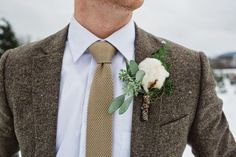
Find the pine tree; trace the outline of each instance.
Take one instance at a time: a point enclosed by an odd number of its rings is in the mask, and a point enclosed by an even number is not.
[[[19,42],[15,35],[14,31],[13,31],[11,26],[9,22],[6,20],[2,18],[1,20],[0,18],[0,58],[1,56],[6,50],[17,47],[18,45],[19,47]]]

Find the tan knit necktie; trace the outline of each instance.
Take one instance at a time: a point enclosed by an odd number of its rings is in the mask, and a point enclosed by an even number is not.
[[[113,88],[112,73],[111,64],[112,58],[116,52],[116,49],[112,45],[107,42],[103,42],[99,41],[101,42],[96,42],[89,47],[89,51],[95,59],[97,63],[97,65],[93,80],[90,91],[89,101],[88,105],[87,126],[86,149],[86,157],[112,157],[112,116],[108,112],[109,105],[111,104],[113,97]]]

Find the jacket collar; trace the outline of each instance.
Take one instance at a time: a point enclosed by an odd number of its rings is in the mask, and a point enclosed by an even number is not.
[[[138,63],[149,56],[160,48],[161,44],[161,39],[156,37],[149,33],[145,31],[140,28],[135,24],[135,59]],[[68,35],[69,25],[68,25],[60,31],[53,35],[49,37],[44,40],[42,40],[39,44],[45,54],[49,54],[56,53],[63,54],[64,52],[66,42],[68,38],[67,39]]]

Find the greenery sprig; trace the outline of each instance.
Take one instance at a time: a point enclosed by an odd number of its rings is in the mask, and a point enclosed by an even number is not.
[[[173,93],[174,88],[173,83],[170,77],[166,79],[162,88],[160,89],[156,88],[152,88],[147,92],[143,89],[142,85],[142,81],[145,75],[145,71],[139,70],[138,64],[133,60],[126,62],[126,69],[122,69],[119,74],[119,79],[123,82],[123,86],[124,94],[123,94],[119,96],[114,99],[113,100],[108,110],[110,114],[114,113],[115,111],[119,109],[119,114],[122,114],[127,111],[134,97],[138,95],[138,94],[142,94],[147,96],[150,97],[151,101],[155,100],[156,98],[161,97],[165,94],[168,95],[172,95]],[[170,51],[170,46],[169,44],[164,42],[159,50],[158,50],[151,55],[151,58],[154,58],[159,60],[168,72],[170,71],[171,65],[166,62],[166,61],[168,54],[169,49]]]
[[[111,114],[117,110],[118,108],[119,110],[119,114],[124,114],[122,113],[126,112],[132,101],[135,95],[136,97],[140,92],[143,93],[144,91],[142,88],[142,81],[145,74],[145,72],[141,70],[139,70],[138,65],[135,61],[131,60],[129,63],[127,60],[126,65],[126,70],[122,69],[119,74],[119,78],[123,83],[123,87],[124,93],[113,100],[112,103],[109,108],[108,112]]]
[[[168,78],[167,78],[163,86],[163,88],[159,89],[158,88],[154,88],[150,89],[149,93],[147,93],[152,99],[156,99],[154,98],[160,97],[164,94],[165,94],[169,96],[173,94],[174,88],[173,82],[170,77]],[[171,64],[167,63],[168,52],[169,52],[171,47],[170,44],[163,41],[162,44],[161,48],[152,54],[151,57],[159,60],[163,63],[162,64],[168,72],[170,72],[171,66]]]

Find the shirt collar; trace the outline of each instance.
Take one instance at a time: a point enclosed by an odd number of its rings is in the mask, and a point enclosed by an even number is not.
[[[76,62],[80,57],[87,49],[91,44],[99,40],[105,40],[109,42],[118,49],[118,50],[127,60],[131,60],[134,59],[134,52],[135,48],[134,44],[135,40],[135,25],[133,20],[130,20],[128,24],[127,24],[117,31],[105,39],[101,39],[96,36],[84,27],[73,17],[72,18],[69,27],[68,38],[68,42],[69,46],[72,56],[74,62]]]

